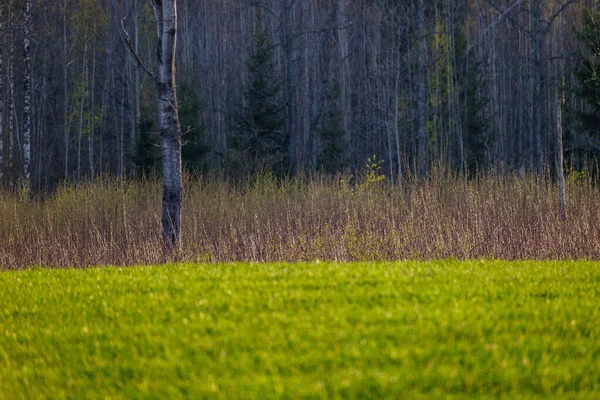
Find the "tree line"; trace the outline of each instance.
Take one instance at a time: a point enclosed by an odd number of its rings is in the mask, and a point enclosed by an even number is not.
[[[600,43],[598,1],[584,0],[219,0],[209,1],[179,0],[176,61],[178,109],[182,135],[182,162],[185,169],[241,177],[266,169],[285,174],[308,170],[334,172],[359,170],[373,154],[381,161],[381,169],[396,184],[408,175],[423,176],[432,168],[442,166],[469,176],[479,171],[553,173],[560,155],[575,169],[595,160],[599,153],[600,91],[597,56]],[[0,0],[0,180],[5,187],[31,186],[37,189],[51,188],[63,181],[82,181],[106,174],[122,178],[161,173],[159,122],[155,110],[158,99],[155,82],[147,72],[156,64],[157,20],[150,1],[142,0]]]

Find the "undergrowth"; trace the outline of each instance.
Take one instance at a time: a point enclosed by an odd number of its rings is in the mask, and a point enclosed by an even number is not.
[[[101,179],[76,186],[64,185],[48,196],[31,198],[21,193],[0,193],[0,268],[13,269],[35,266],[60,267],[82,267],[105,264],[117,265],[154,264],[170,261],[211,262],[253,261],[262,262],[323,260],[350,261],[453,258],[464,259],[600,259],[600,188],[590,177],[573,174],[567,179],[567,216],[563,222],[559,216],[557,185],[549,179],[513,176],[487,176],[469,180],[445,174],[433,174],[423,181],[407,181],[393,187],[380,177],[367,174],[358,180],[350,176],[304,176],[280,181],[267,174],[236,184],[220,179],[185,178],[182,216],[183,241],[180,253],[165,255],[160,235],[161,186],[158,180],[117,181]]]

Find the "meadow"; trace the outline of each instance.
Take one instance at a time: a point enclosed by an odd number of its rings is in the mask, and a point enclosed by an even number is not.
[[[600,390],[600,263],[588,262],[441,261],[437,262],[254,264],[186,264],[149,267],[8,271],[0,274],[0,363],[0,398],[12,399],[79,398],[257,398],[596,398]]]
[[[98,179],[94,182],[61,186],[51,193],[32,197],[22,192],[0,192],[0,269],[17,269],[35,266],[54,267],[83,267],[105,265],[161,264],[167,262],[292,262],[322,260],[346,262],[384,260],[477,259],[483,258],[513,260],[523,259],[552,260],[600,259],[600,184],[584,172],[569,172],[566,186],[567,216],[561,221],[557,184],[551,180],[533,176],[519,177],[515,175],[481,176],[466,180],[454,175],[435,171],[425,180],[408,180],[393,186],[375,171],[369,171],[357,177],[342,175],[334,177],[316,175],[277,180],[267,174],[236,183],[218,178],[187,177],[184,183],[181,250],[175,254],[163,252],[160,223],[161,185],[156,179],[118,181],[113,179]]]

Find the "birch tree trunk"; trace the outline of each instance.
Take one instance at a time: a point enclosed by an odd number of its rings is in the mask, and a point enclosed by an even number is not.
[[[181,133],[178,115],[175,76],[175,60],[177,25],[177,13],[176,0],[153,0],[154,11],[157,21],[158,42],[157,53],[157,69],[155,78],[158,98],[158,122],[160,134],[160,143],[162,156],[163,178],[162,220],[164,240],[169,249],[175,249],[180,245],[181,233],[181,212],[182,192]]]
[[[23,121],[23,186],[29,190],[31,173],[30,169],[31,157],[31,134],[32,118],[31,105],[32,83],[32,66],[30,50],[30,39],[31,29],[30,16],[31,0],[25,0],[23,11],[24,23],[23,27],[24,31],[24,45],[23,49],[24,63],[24,98]]]

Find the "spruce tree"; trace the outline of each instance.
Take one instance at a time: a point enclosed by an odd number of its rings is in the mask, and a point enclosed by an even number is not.
[[[149,176],[159,168],[160,152],[158,145],[159,138],[155,121],[146,107],[142,107],[140,119],[139,128],[139,134],[137,138],[135,153],[133,156],[133,160],[139,172],[143,176]]]
[[[463,108],[465,160],[467,170],[472,173],[485,168],[486,162],[486,150],[490,146],[488,134],[489,134],[489,122],[486,116],[485,112],[488,102],[482,91],[484,85],[480,71],[480,64],[473,62],[466,64],[463,92],[464,102]]]
[[[181,85],[178,89],[178,100],[179,118],[183,136],[182,153],[182,161],[185,168],[190,171],[200,171],[204,165],[205,158],[210,149],[206,139],[206,127],[201,121],[200,114],[203,106],[193,86],[186,82]]]
[[[234,154],[231,165],[239,172],[241,168],[247,173],[252,173],[266,169],[278,174],[287,171],[288,167],[287,155],[290,138],[285,129],[285,111],[281,96],[281,85],[276,75],[272,44],[267,29],[257,31],[254,36],[254,45],[247,63],[249,78],[244,91],[244,100],[231,128],[230,144]]]
[[[318,168],[324,172],[333,173],[339,172],[347,167],[347,156],[346,158],[347,145],[342,120],[342,113],[338,106],[338,102],[341,92],[337,83],[329,92],[327,96],[327,111],[325,112],[323,122],[319,130],[320,144],[321,144],[318,159]]]
[[[473,49],[473,53],[469,54],[468,43],[465,33],[461,31],[456,31],[455,36],[456,57],[459,61],[457,67],[460,95],[459,93],[461,118],[463,133],[463,150],[464,163],[459,168],[467,168],[464,172],[473,174],[480,170],[484,170],[490,162],[487,150],[494,145],[490,130],[490,122],[487,112],[489,105],[489,100],[486,94],[486,84],[479,55]]]
[[[596,143],[600,137],[600,29],[600,11],[584,10],[581,30],[577,32],[577,37],[581,45],[581,49],[578,54],[578,64],[575,70],[577,84],[576,93],[589,105],[582,111],[578,111],[576,117],[580,136],[579,143]],[[578,154],[569,154],[577,161],[584,160],[586,153],[596,156],[600,155],[593,152],[593,148],[584,144],[579,149]],[[572,142],[571,132],[567,131],[565,142]],[[576,150],[577,143],[569,143],[566,148]]]

